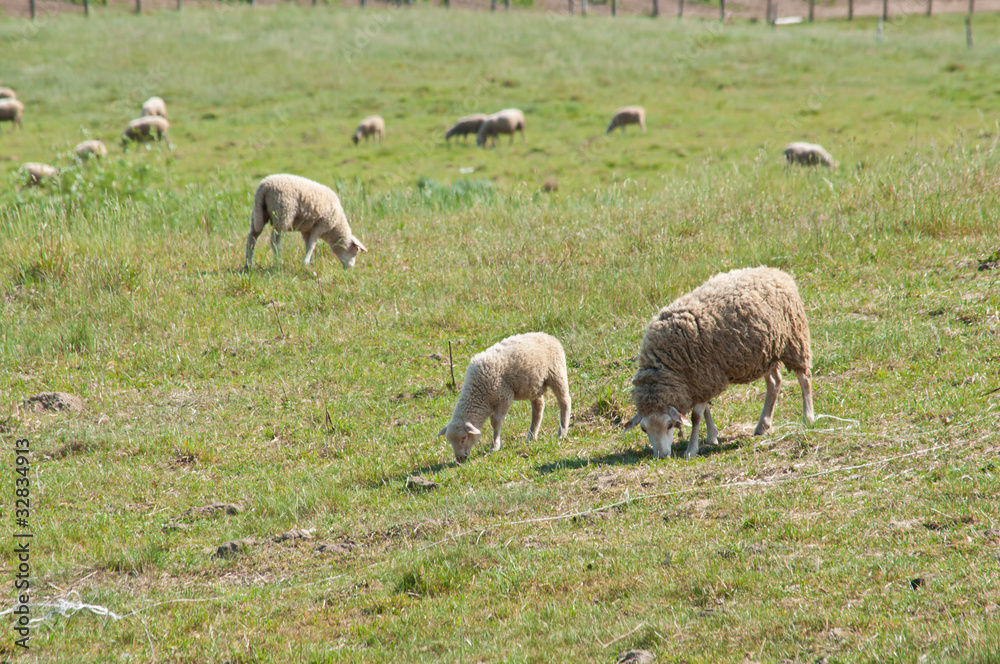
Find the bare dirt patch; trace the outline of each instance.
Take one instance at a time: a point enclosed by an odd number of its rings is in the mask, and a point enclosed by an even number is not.
[[[80,412],[83,408],[83,402],[81,398],[64,392],[44,392],[32,396],[24,400],[22,404],[26,410],[34,412]]]

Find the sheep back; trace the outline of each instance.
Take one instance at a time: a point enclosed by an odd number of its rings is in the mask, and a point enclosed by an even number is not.
[[[477,135],[477,145],[482,146],[488,138],[494,138],[500,134],[508,134],[512,135],[517,131],[521,131],[523,135],[526,123],[524,113],[517,109],[505,109],[489,116],[484,120]]]
[[[102,157],[108,154],[107,148],[102,140],[92,139],[81,142],[74,147],[74,151],[79,157],[84,158],[92,156],[97,156]]]
[[[155,139],[160,140],[167,134],[170,125],[167,119],[159,116],[145,116],[133,120],[129,123],[122,135],[122,141],[125,142],[130,140],[137,141],[151,140]]]
[[[639,106],[629,106],[617,110],[607,128],[606,133],[610,133],[613,129],[630,124],[639,124],[642,130],[645,131],[645,111],[643,107]]]
[[[805,142],[793,142],[784,148],[784,154],[788,163],[809,166],[823,165],[830,168],[835,168],[838,164],[829,153],[821,145]]]
[[[551,335],[536,332],[512,336],[501,341],[471,358],[455,412],[466,412],[465,405],[482,408],[488,407],[490,413],[499,403],[505,393],[512,395],[514,400],[535,400],[543,395],[547,385],[565,373],[566,361],[561,343]]]
[[[264,178],[258,186],[255,195],[254,216],[267,215],[263,221],[254,220],[256,227],[261,228],[269,221],[277,232],[295,231],[309,234],[318,226],[322,226],[325,232],[335,231],[347,241],[353,236],[339,198],[333,190],[326,186],[301,176],[286,174],[275,174]]]
[[[476,114],[464,117],[459,119],[446,133],[445,138],[449,139],[454,136],[459,135],[477,134],[483,123],[488,117],[486,114]]]
[[[795,371],[809,370],[811,366],[810,334],[803,303],[792,277],[778,269],[761,267],[736,270],[716,275],[700,286],[662,309],[649,324],[641,344],[632,398],[640,415],[666,411],[671,404],[684,414],[696,403],[705,403],[724,391],[729,384],[749,383],[761,378],[780,362]]]

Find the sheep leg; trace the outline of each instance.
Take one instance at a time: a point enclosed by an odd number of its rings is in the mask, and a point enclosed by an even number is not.
[[[306,251],[304,261],[306,265],[310,264],[316,246],[323,233],[323,228],[318,225],[310,233],[306,242]]]
[[[508,411],[512,404],[513,399],[508,399],[499,405],[491,416],[491,424],[493,432],[493,439],[491,448],[491,452],[496,452],[500,450],[502,445],[501,438],[501,430],[503,422]]]
[[[529,442],[537,439],[540,426],[545,405],[544,395],[531,401],[532,412],[531,416],[531,420],[526,440]]]
[[[815,421],[812,398],[810,371],[806,370],[804,371],[796,372],[798,381],[802,392],[803,406],[803,417],[806,422],[811,424]]]
[[[559,407],[559,427],[557,436],[561,438],[567,436],[569,423],[571,412],[571,399],[568,387],[568,377],[564,374],[558,377],[558,379],[549,385],[553,392]]]
[[[248,271],[252,268],[255,244],[257,239],[262,232],[267,220],[266,210],[262,214],[258,214],[259,210],[255,210],[251,220],[251,226],[247,241],[245,255],[245,270]]]
[[[708,403],[700,403],[694,405],[691,415],[691,422],[692,424],[689,442],[684,454],[684,458],[688,459],[695,458],[698,453],[699,445],[698,438],[700,422],[705,412],[708,407]]]
[[[706,444],[711,445],[716,445],[718,442],[718,431],[712,418],[708,404],[705,405],[704,415],[707,431]]]
[[[782,381],[780,375],[778,366],[776,364],[765,378],[767,389],[764,406],[757,426],[754,431],[754,435],[762,435],[768,431],[771,427],[774,408],[776,403]]]

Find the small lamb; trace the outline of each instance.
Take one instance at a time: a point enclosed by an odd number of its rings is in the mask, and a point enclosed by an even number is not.
[[[143,141],[162,140],[167,139],[167,135],[170,125],[166,118],[158,116],[144,116],[131,121],[123,133],[121,139],[123,147],[127,146],[128,141],[145,142]]]
[[[22,117],[25,105],[15,98],[5,98],[0,100],[0,122],[9,121],[23,130]]]
[[[384,119],[380,116],[370,116],[361,121],[357,128],[352,136],[353,143],[357,145],[361,138],[365,138],[367,143],[369,137],[375,136],[381,144],[385,133],[385,124]]]
[[[789,164],[797,164],[807,166],[815,166],[821,164],[829,168],[837,168],[837,163],[829,153],[820,145],[806,142],[793,142],[784,148],[784,154]]]
[[[525,141],[525,117],[523,112],[517,109],[505,109],[487,117],[482,124],[477,134],[477,146],[483,147],[488,139],[492,139],[493,146],[497,146],[497,135],[502,134],[510,134],[512,144],[514,140],[514,132],[521,131],[522,141]]]
[[[277,260],[282,232],[299,231],[305,243],[305,264],[310,264],[317,242],[322,239],[328,244],[346,269],[353,267],[358,253],[368,251],[359,239],[353,235],[338,196],[328,187],[300,176],[285,174],[277,174],[263,178],[256,191],[250,231],[246,245],[245,268],[248,272],[252,266],[256,240],[268,223],[272,225],[271,246]]]
[[[560,417],[558,436],[563,437],[567,434],[571,408],[565,355],[559,340],[545,333],[529,333],[509,337],[471,358],[459,398],[450,421],[438,434],[447,438],[451,445],[457,462],[461,463],[468,459],[470,451],[480,438],[486,419],[490,419],[493,432],[491,451],[495,452],[501,449],[501,428],[505,417],[514,400],[531,400],[532,414],[527,437],[528,442],[537,438],[545,403],[544,395],[547,387],[551,389],[559,405]]]
[[[468,134],[478,134],[483,122],[489,117],[485,114],[476,114],[461,118],[447,131],[445,137],[447,141],[454,136],[463,136],[467,144],[468,140]]]
[[[640,424],[658,458],[672,455],[673,429],[681,426],[681,415],[691,410],[692,430],[685,458],[697,456],[699,422],[703,415],[706,422],[708,445],[717,443],[717,431],[709,410],[709,402],[732,384],[746,384],[765,376],[767,391],[764,406],[754,434],[761,435],[770,429],[774,407],[781,384],[779,363],[796,372],[802,392],[804,420],[814,422],[811,388],[811,361],[810,334],[804,306],[794,282],[788,274],[778,269],[760,267],[735,270],[714,276],[693,291],[664,308],[649,324],[641,344],[632,395],[638,411],[625,430]]]
[[[638,124],[643,132],[645,132],[645,111],[643,107],[639,106],[630,106],[619,109],[612,118],[606,130],[606,134],[610,134],[615,128],[621,127],[623,135],[625,132],[625,126],[631,124]]]
[[[53,166],[41,163],[33,162],[27,162],[22,165],[21,170],[27,174],[29,178],[29,185],[36,186],[40,186],[45,181],[55,178],[59,171]]]
[[[13,89],[8,87],[0,87],[0,99],[8,98],[11,99],[16,99],[17,95]]]
[[[157,116],[167,118],[167,109],[164,101],[161,97],[154,96],[144,102],[142,106],[142,116]]]
[[[86,159],[92,157],[103,157],[108,155],[107,148],[103,141],[95,139],[83,141],[74,147],[74,151],[80,159]]]

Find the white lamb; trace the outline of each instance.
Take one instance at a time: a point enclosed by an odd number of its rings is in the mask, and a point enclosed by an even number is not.
[[[166,118],[167,116],[167,109],[164,101],[161,97],[154,96],[144,102],[142,106],[142,116],[158,116]]]
[[[527,441],[537,439],[545,402],[544,395],[547,388],[552,390],[560,408],[559,438],[567,435],[571,406],[565,356],[562,346],[556,338],[544,333],[530,333],[509,337],[471,358],[459,398],[450,421],[438,435],[446,436],[459,463],[464,462],[481,435],[486,419],[490,419],[493,432],[491,451],[498,451],[501,447],[501,428],[505,417],[514,400],[531,400],[532,413]]]
[[[339,198],[330,188],[303,177],[286,174],[277,174],[263,178],[256,191],[250,231],[246,244],[245,269],[251,270],[256,240],[268,223],[272,225],[271,245],[276,259],[280,248],[281,232],[296,231],[301,234],[305,243],[305,264],[310,264],[317,242],[322,239],[328,244],[346,269],[354,266],[358,253],[368,251],[359,239],[353,235]]]
[[[829,153],[820,145],[806,142],[793,142],[784,148],[784,154],[788,163],[809,166],[813,166],[821,164],[829,168],[836,168],[837,163]]]
[[[169,128],[169,123],[166,118],[158,116],[144,116],[131,121],[123,133],[121,139],[123,147],[127,146],[128,141],[133,141],[140,142],[166,139]]]
[[[632,396],[638,412],[625,429],[641,424],[657,457],[672,456],[673,429],[681,427],[681,415],[691,410],[692,431],[685,458],[697,456],[699,422],[703,415],[706,422],[708,445],[717,443],[717,431],[709,410],[709,402],[732,384],[750,383],[765,376],[767,392],[763,409],[754,434],[761,435],[770,429],[775,404],[781,384],[779,363],[796,372],[802,392],[804,420],[814,421],[810,379],[811,361],[810,334],[804,306],[794,282],[788,274],[774,268],[761,267],[736,270],[716,275],[690,293],[681,297],[665,308],[649,323],[641,345]]]
[[[621,127],[623,135],[625,132],[625,126],[629,124],[638,124],[643,132],[645,132],[645,110],[640,106],[630,106],[619,109],[612,118],[606,130],[606,134],[610,134],[615,128]]]
[[[521,131],[522,141],[525,141],[525,117],[522,111],[515,109],[505,109],[487,117],[480,127],[477,136],[477,146],[483,147],[488,139],[492,139],[493,146],[497,146],[497,135],[502,134],[509,134],[513,144],[515,131]]]
[[[103,157],[108,155],[107,147],[102,140],[92,139],[81,142],[74,147],[74,151],[80,159],[86,159],[92,157]]]
[[[353,143],[357,145],[362,137],[367,141],[369,137],[375,136],[380,144],[383,140],[385,132],[385,124],[384,119],[380,116],[370,116],[361,121],[357,128],[352,136]]]
[[[23,103],[14,98],[5,98],[0,100],[0,122],[7,121],[23,129],[22,119],[23,113],[25,107]]]

